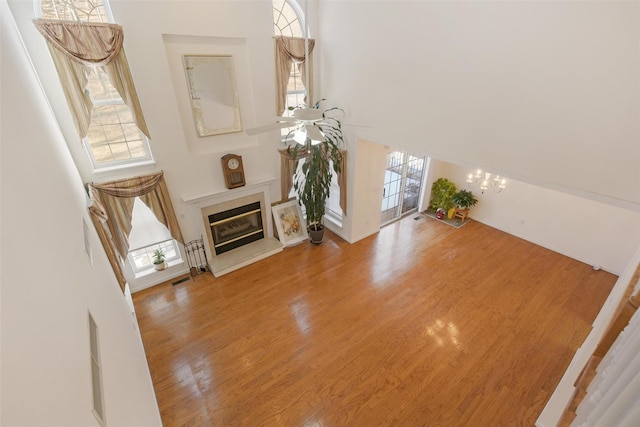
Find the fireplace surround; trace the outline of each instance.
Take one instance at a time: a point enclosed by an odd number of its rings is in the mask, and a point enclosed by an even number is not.
[[[239,188],[183,197],[183,202],[191,205],[193,215],[201,218],[202,229],[201,234],[207,236],[207,251],[209,255],[209,265],[214,276],[218,277],[281,251],[283,246],[273,235],[270,207],[270,184],[276,180],[272,179],[256,183],[249,183],[245,186]]]
[[[217,256],[258,240],[264,238],[263,224],[267,224],[264,195],[260,192],[203,207],[201,213],[204,225],[207,230],[209,245],[213,256]]]
[[[249,204],[214,214],[208,216],[209,225],[212,238],[214,251],[218,255],[240,247],[244,245],[264,238],[264,234],[261,211],[262,207],[260,202],[254,202]]]

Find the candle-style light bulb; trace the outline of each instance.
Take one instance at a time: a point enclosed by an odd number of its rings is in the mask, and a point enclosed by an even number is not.
[[[497,192],[500,193],[505,187],[506,189],[506,180],[504,179],[502,179],[497,187],[498,188]]]

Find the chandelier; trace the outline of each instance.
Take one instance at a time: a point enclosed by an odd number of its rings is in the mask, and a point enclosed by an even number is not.
[[[469,187],[476,185],[480,188],[482,195],[489,188],[493,189],[494,192],[499,193],[506,188],[506,179],[497,174],[492,176],[492,174],[488,172],[483,173],[479,168],[475,173],[470,173],[467,177],[466,181]]]

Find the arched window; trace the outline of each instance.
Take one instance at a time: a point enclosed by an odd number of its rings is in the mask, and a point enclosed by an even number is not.
[[[113,86],[103,66],[87,66],[88,77],[86,87],[82,89],[90,97],[91,107],[88,130],[79,129],[85,147],[95,170],[126,165],[133,165],[153,161],[148,139],[140,128],[130,107],[126,104],[118,90]],[[114,23],[108,0],[36,0],[36,10],[42,19],[91,23]],[[63,88],[69,101],[68,89],[63,82]]]
[[[36,0],[37,5],[36,9],[42,19],[65,20],[70,21],[93,22],[105,23],[110,22],[114,22],[111,13],[108,3],[104,4],[102,0]]]
[[[304,38],[306,25],[304,13],[298,3],[294,0],[273,0],[273,10],[274,36],[282,36]],[[292,116],[292,111],[289,109],[304,105],[305,89],[298,66],[292,63],[291,68],[287,91],[284,115]],[[286,135],[287,131],[283,131],[283,135]]]
[[[308,25],[306,25],[306,17],[304,12],[296,0],[272,0],[273,8],[274,36],[281,36],[303,38],[310,38]],[[293,116],[291,108],[295,108],[304,105],[305,101],[305,87],[297,64],[292,63],[290,73],[287,89],[284,115]],[[326,217],[331,219],[336,225],[341,225],[344,212],[341,207],[341,190],[337,180],[337,175],[333,173],[330,196],[327,202]],[[300,175],[303,161],[297,163],[297,169],[296,173]],[[292,187],[288,197],[298,197],[295,191]],[[289,134],[289,129],[282,129],[282,136]]]
[[[293,37],[304,37],[304,18],[305,20],[304,13],[298,4],[295,0],[273,0],[274,35],[279,35]]]

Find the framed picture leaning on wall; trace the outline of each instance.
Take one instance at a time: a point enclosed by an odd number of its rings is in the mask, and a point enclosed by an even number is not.
[[[279,240],[286,246],[294,246],[308,239],[306,223],[297,200],[291,200],[286,202],[272,206],[272,212]]]

